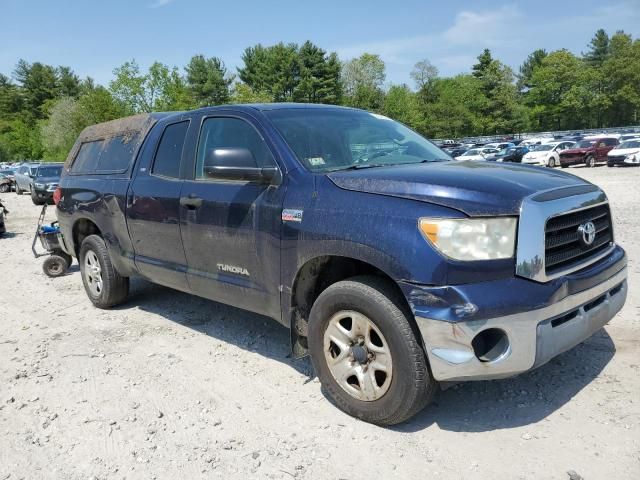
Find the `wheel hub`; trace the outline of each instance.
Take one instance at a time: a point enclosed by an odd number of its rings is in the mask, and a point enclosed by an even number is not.
[[[369,360],[369,352],[365,346],[358,344],[356,344],[351,347],[351,355],[355,362],[357,362],[361,365],[366,364]]]

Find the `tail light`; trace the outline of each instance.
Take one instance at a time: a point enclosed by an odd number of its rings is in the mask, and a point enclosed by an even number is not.
[[[55,205],[58,205],[62,197],[63,193],[62,189],[59,185],[55,190],[53,194],[53,201]]]

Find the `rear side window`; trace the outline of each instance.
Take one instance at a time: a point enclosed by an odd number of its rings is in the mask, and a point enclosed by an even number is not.
[[[121,135],[104,139],[88,142],[82,144],[71,167],[71,173],[121,173],[127,170],[133,159],[137,142],[133,141],[135,137]]]
[[[168,125],[164,131],[156,152],[152,169],[152,174],[172,178],[179,178],[180,163],[189,121]]]

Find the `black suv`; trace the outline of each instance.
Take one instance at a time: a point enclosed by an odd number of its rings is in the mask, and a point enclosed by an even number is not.
[[[53,194],[59,184],[63,165],[62,163],[49,163],[45,164],[41,164],[38,168],[32,183],[30,187],[31,191],[30,190],[32,200],[35,205],[42,205],[45,203],[52,203]]]

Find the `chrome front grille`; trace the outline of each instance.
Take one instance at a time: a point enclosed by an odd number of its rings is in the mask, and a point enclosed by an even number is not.
[[[613,238],[610,210],[608,203],[594,207],[553,217],[547,221],[545,229],[545,268],[547,275],[560,271],[585,261],[605,250],[611,245]],[[591,245],[586,245],[582,238],[582,234],[579,229],[588,222],[592,222],[595,227],[595,236]]]
[[[546,282],[582,269],[607,256],[614,249],[614,234],[609,206],[605,194],[595,186],[587,184],[548,190],[534,194],[524,199],[521,206],[518,227],[518,239],[516,253],[516,275],[540,282]],[[585,229],[594,232],[592,243],[585,242]]]

